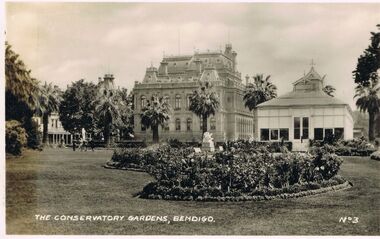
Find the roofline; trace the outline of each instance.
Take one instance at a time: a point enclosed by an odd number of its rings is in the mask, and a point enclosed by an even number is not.
[[[348,103],[343,103],[341,104],[313,104],[307,105],[303,104],[297,104],[281,105],[282,106],[276,105],[257,105],[257,108],[261,108],[265,107],[272,108],[287,108],[291,106],[296,107],[314,106],[348,106],[349,110],[350,111],[352,112],[351,108]]]

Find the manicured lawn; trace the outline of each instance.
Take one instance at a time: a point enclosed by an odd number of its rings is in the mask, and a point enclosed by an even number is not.
[[[132,196],[152,179],[147,173],[105,169],[101,166],[111,157],[112,151],[73,152],[68,149],[55,150],[50,149],[42,152],[28,152],[23,158],[6,159],[6,234],[123,234],[127,235],[148,234],[170,235],[175,234],[198,235],[204,234],[225,235],[373,235],[380,235],[380,172],[380,162],[364,158],[346,157],[340,173],[355,185],[347,190],[332,192],[320,195],[295,199],[251,202],[199,202],[152,200],[142,199]],[[171,220],[175,215],[194,216],[212,216],[215,221],[210,223],[192,222],[171,222],[170,224],[161,222],[132,222],[127,220],[106,222],[70,221],[35,221],[35,214],[66,215],[113,215],[134,216],[147,215],[168,216]],[[359,223],[339,223],[339,217],[359,217]]]

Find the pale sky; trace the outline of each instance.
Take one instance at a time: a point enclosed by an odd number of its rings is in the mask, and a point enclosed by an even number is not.
[[[142,81],[146,69],[152,62],[154,66],[158,66],[163,54],[192,54],[196,48],[202,51],[224,49],[224,45],[230,40],[237,54],[238,68],[242,76],[262,73],[271,75],[273,82],[277,85],[279,96],[291,90],[291,83],[298,79],[310,69],[311,58],[316,64],[315,69],[322,75],[326,75],[326,83],[337,87],[336,96],[348,103],[355,109],[353,100],[354,90],[352,72],[355,68],[358,57],[369,44],[370,31],[376,31],[376,24],[380,24],[380,3],[365,4],[353,3],[321,3],[317,4],[283,3],[141,3],[8,3],[6,5],[6,39],[13,47],[32,71],[32,76],[42,81],[52,82],[64,89],[71,82],[83,78],[89,81],[97,82],[98,77],[108,73],[114,74],[116,84],[131,89],[135,81]]]

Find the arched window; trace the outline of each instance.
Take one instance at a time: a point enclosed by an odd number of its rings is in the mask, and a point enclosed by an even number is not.
[[[214,117],[213,116],[210,120],[210,130],[216,130],[216,121]]]
[[[175,98],[175,110],[180,110],[181,106],[181,96],[180,95],[176,95]]]
[[[181,122],[179,118],[178,117],[175,121],[175,127],[176,131],[181,131]]]
[[[187,131],[191,131],[192,129],[192,119],[190,118],[188,118],[186,124],[187,128],[186,126],[187,130]]]
[[[169,123],[168,122],[164,122],[163,126],[162,124],[162,129],[165,131],[169,131]]]
[[[163,98],[163,101],[169,104],[170,104],[170,97],[167,95],[166,94]]]
[[[191,104],[190,98],[191,100],[191,95],[187,95],[187,99],[186,97],[187,101],[187,109],[191,108],[190,107],[190,102]]]
[[[146,105],[147,101],[145,96],[141,96],[141,108],[144,108]]]

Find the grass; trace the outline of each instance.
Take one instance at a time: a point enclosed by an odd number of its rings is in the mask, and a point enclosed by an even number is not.
[[[73,152],[68,149],[49,149],[42,152],[28,152],[21,158],[8,158],[6,162],[6,234],[101,234],[124,235],[156,234],[165,235],[181,234],[188,235],[379,235],[380,229],[380,181],[379,174],[380,162],[358,157],[346,157],[340,173],[355,185],[349,189],[309,197],[280,200],[253,202],[199,202],[152,200],[141,199],[133,196],[152,179],[147,173],[105,169],[101,166],[111,157],[112,151]],[[66,215],[115,215],[134,216],[147,215],[168,216],[170,220],[174,215],[201,216],[212,216],[215,221],[210,223],[192,222],[133,222],[126,220],[117,222],[43,221],[35,221],[35,214]],[[339,217],[359,217],[359,223],[339,223]]]

